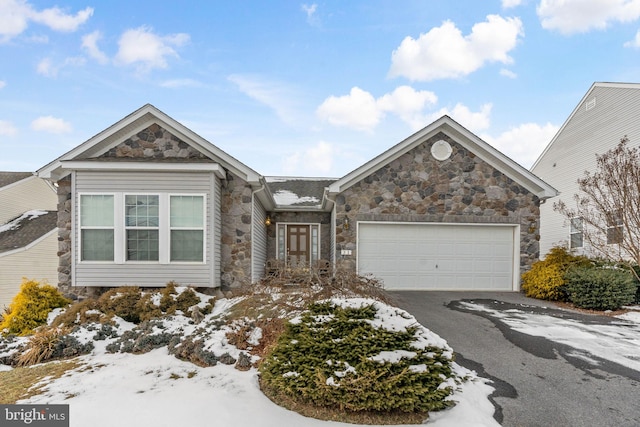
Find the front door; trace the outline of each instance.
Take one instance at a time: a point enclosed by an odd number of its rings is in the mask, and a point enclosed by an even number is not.
[[[287,251],[288,263],[291,265],[299,265],[308,263],[310,258],[309,254],[310,248],[310,225],[297,225],[289,224],[287,228]]]

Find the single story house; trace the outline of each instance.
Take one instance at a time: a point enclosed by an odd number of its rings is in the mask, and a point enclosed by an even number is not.
[[[35,176],[30,172],[0,172],[0,313],[8,306],[13,298],[19,291],[23,277],[56,285],[58,279],[58,257],[57,212],[56,214],[57,198],[56,191],[51,184]]]
[[[629,137],[629,147],[640,147],[640,83],[613,83],[597,82],[592,85],[532,167],[531,171],[559,190],[560,195],[555,201],[562,201],[570,207],[575,207],[574,195],[579,193],[578,179],[584,177],[585,171],[595,172],[596,168],[596,155],[601,155],[617,146],[623,137]],[[541,255],[546,255],[553,246],[565,246],[579,253],[591,254],[583,235],[583,225],[581,217],[568,219],[554,210],[552,202],[541,205],[541,225],[545,231],[541,234],[540,247]],[[615,238],[610,243],[615,244]]]
[[[230,287],[259,280],[264,275],[266,261],[276,258],[288,263],[328,261],[333,265],[381,278],[389,289],[436,289],[519,290],[520,274],[538,259],[539,211],[541,202],[556,195],[555,189],[445,115],[340,179],[264,177],[153,106],[146,105],[37,171],[39,176],[57,184],[59,199],[60,248],[59,286],[68,293],[80,294],[96,288],[129,285],[157,287],[171,280],[196,287]]]

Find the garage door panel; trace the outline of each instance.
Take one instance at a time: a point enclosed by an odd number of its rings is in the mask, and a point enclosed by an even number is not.
[[[361,274],[370,273],[383,280],[386,289],[481,290],[513,290],[514,248],[514,227],[486,225],[401,224],[382,223],[360,223],[358,229],[358,269]]]

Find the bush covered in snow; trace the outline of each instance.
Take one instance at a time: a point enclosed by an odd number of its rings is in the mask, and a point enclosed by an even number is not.
[[[277,345],[260,365],[261,386],[268,395],[284,395],[302,402],[354,411],[405,412],[425,412],[443,409],[454,404],[447,397],[452,393],[456,378],[452,370],[452,351],[444,341],[421,326],[408,313],[370,299],[355,298],[314,303],[299,317],[289,322]]]
[[[0,323],[0,332],[6,334],[27,335],[33,333],[34,329],[42,325],[46,324],[49,313],[54,309],[67,305],[70,301],[65,298],[55,287],[47,284],[40,284],[39,281],[23,279],[19,293],[15,296],[6,312],[2,316],[2,320]]]

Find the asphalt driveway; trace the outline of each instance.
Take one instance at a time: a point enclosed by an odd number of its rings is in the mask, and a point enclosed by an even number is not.
[[[640,426],[640,372],[592,355],[585,357],[570,346],[545,338],[516,331],[489,313],[466,308],[465,301],[473,301],[501,311],[515,310],[549,315],[559,319],[571,318],[585,324],[615,324],[615,320],[602,316],[584,315],[548,307],[546,302],[527,298],[518,293],[493,293],[395,291],[390,293],[395,304],[413,314],[419,322],[447,340],[456,353],[456,361],[463,366],[474,370],[482,377],[491,379],[496,390],[491,397],[496,409],[494,418],[504,426],[617,426]]]

